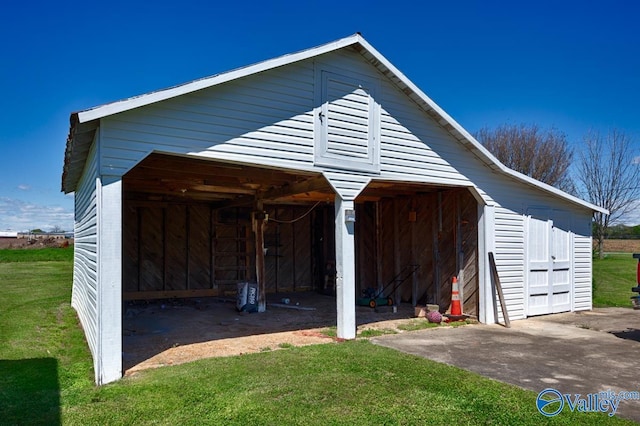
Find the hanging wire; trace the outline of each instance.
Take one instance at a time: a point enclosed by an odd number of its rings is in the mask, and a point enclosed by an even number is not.
[[[295,219],[291,220],[280,220],[274,219],[270,217],[269,220],[278,223],[287,224],[291,224],[296,222],[302,219],[312,212],[315,207],[319,205],[322,201],[319,201],[313,205],[310,209],[301,216]]]

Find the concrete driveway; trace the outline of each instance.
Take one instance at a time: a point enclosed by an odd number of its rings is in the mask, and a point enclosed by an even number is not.
[[[607,308],[586,312],[559,314],[514,321],[511,328],[507,329],[500,325],[473,325],[454,328],[444,327],[394,335],[386,335],[371,339],[374,343],[478,373],[484,376],[537,392],[551,387],[563,394],[593,394],[603,391],[640,391],[640,310],[617,308]],[[616,410],[618,415],[640,422],[640,400],[627,400],[621,402]]]

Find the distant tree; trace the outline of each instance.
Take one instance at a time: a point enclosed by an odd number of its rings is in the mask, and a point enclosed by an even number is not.
[[[573,151],[569,145],[565,134],[554,128],[545,130],[534,124],[510,125],[506,124],[493,129],[486,127],[479,130],[474,136],[499,160],[508,167],[521,173],[570,193],[575,193],[575,187],[568,171],[573,159]]]
[[[594,212],[594,220],[593,235],[597,243],[596,250],[600,258],[603,258],[603,241],[611,224],[615,222],[632,209],[640,195],[640,169],[634,157],[632,139],[622,131],[613,128],[604,136],[593,130],[583,137],[583,149],[580,153],[578,167],[577,179],[581,186],[584,193],[584,197],[594,204],[609,210],[609,215]]]
[[[29,232],[36,234],[45,232],[41,229],[37,228],[35,229],[33,229]]]
[[[51,229],[51,233],[61,233],[65,232],[60,226],[56,225]]]

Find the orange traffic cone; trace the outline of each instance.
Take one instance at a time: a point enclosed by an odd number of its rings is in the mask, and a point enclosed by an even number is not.
[[[451,309],[450,314],[453,316],[458,316],[462,315],[462,309],[459,294],[459,289],[457,279],[456,277],[453,277],[452,282],[452,290],[451,305]]]

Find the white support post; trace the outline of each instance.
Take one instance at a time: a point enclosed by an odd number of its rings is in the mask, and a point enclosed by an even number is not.
[[[354,234],[355,224],[346,216],[347,210],[355,213],[353,200],[344,200],[338,195],[336,195],[335,202],[335,234],[336,268],[336,293],[337,315],[337,337],[345,339],[354,339],[356,335],[355,302],[355,251]]]
[[[478,245],[479,289],[480,293],[479,302],[479,320],[481,323],[492,324],[496,322],[498,317],[497,306],[493,281],[489,264],[488,252],[495,252],[495,207],[486,205],[478,205],[478,213],[479,217],[478,230]]]
[[[119,178],[115,180],[98,180],[97,218],[98,222],[97,243],[98,247],[97,320],[97,353],[94,363],[96,382],[99,386],[122,378],[122,224],[122,182]]]

